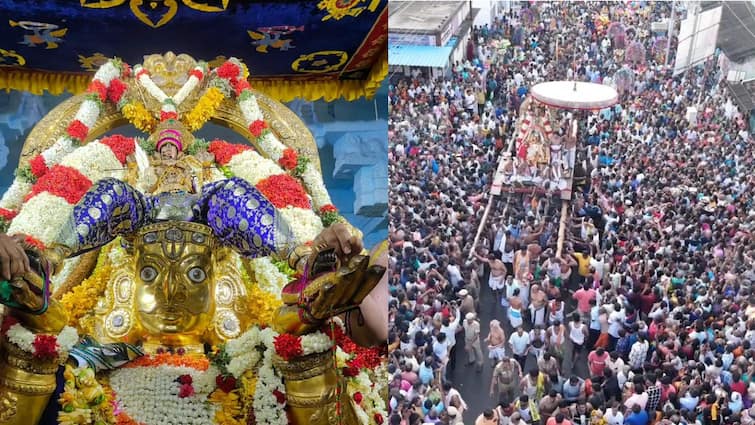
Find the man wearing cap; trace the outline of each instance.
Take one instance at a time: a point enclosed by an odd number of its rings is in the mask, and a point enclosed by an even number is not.
[[[466,313],[464,326],[465,336],[465,350],[468,356],[468,360],[467,365],[477,364],[477,372],[482,372],[483,361],[480,338],[480,325],[476,318],[476,313]]]

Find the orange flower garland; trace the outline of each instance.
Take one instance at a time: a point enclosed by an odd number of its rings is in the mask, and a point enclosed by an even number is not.
[[[148,355],[140,357],[130,362],[123,366],[125,368],[148,367],[153,367],[163,365],[189,367],[201,371],[205,371],[209,368],[210,364],[209,360],[205,357],[195,357],[187,355],[182,355],[167,353],[162,353],[154,355]]]

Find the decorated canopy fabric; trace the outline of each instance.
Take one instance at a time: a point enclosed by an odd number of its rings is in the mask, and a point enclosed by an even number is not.
[[[0,0],[0,75],[0,88],[24,90],[39,94],[46,90],[54,94],[67,90],[75,93],[83,91],[97,66],[116,56],[131,64],[141,62],[144,55],[171,51],[177,54],[186,53],[213,66],[230,57],[237,57],[250,66],[250,80],[255,87],[282,101],[295,98],[332,100],[341,97],[351,100],[364,96],[371,97],[387,73],[387,0],[337,0],[268,2],[231,0],[47,0],[24,1]]]

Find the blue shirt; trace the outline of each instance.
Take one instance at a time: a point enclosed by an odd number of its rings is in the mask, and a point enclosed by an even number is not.
[[[625,424],[630,425],[648,425],[649,421],[649,414],[644,410],[642,410],[638,413],[632,413],[624,420]]]

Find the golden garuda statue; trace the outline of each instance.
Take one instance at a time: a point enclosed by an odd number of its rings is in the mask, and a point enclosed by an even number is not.
[[[86,93],[64,102],[37,124],[26,141],[14,183],[0,202],[0,303],[5,305],[0,332],[0,424],[261,424],[378,424],[384,421],[386,372],[383,362],[387,329],[386,244],[366,253],[360,234],[337,213],[324,186],[314,139],[293,112],[249,87],[247,66],[233,58],[214,69],[185,55],[147,55],[143,64],[132,67],[115,59],[100,67]],[[210,120],[233,130],[249,143],[239,144],[217,139],[209,142],[193,135]],[[128,123],[150,136],[142,139],[109,133]]]

